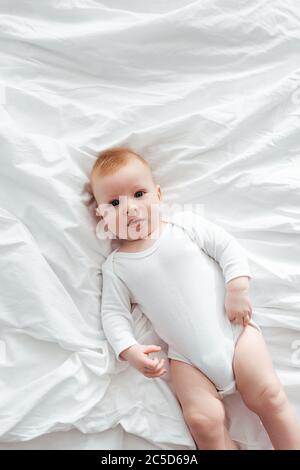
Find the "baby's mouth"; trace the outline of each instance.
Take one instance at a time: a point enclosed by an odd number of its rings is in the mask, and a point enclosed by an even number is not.
[[[138,219],[131,220],[128,224],[128,227],[134,224],[141,224],[139,223],[143,222],[144,219],[142,219],[138,218]]]

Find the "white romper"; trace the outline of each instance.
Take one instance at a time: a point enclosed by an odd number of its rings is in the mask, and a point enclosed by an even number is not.
[[[236,389],[232,364],[235,344],[244,327],[230,322],[225,311],[224,303],[225,293],[225,284],[234,278],[241,276],[251,277],[247,258],[243,249],[235,239],[221,227],[209,221],[193,211],[184,211],[169,217],[161,218],[164,222],[161,235],[149,248],[139,252],[124,252],[112,251],[102,265],[103,283],[101,306],[101,316],[104,332],[116,355],[118,361],[123,361],[118,355],[128,347],[137,343],[132,326],[131,305],[136,303],[151,322],[155,331],[168,346],[168,357],[192,364],[204,373],[215,385],[221,396],[233,393]],[[260,331],[259,326],[251,319],[250,323]]]

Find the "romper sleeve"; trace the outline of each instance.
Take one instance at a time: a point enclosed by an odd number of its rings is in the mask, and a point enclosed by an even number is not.
[[[121,362],[126,361],[118,355],[124,350],[133,345],[138,343],[135,338],[133,332],[133,319],[131,313],[131,305],[129,292],[124,282],[109,268],[102,268],[102,275],[103,280],[102,289],[101,312],[101,319],[104,332],[116,355],[117,360]]]
[[[221,266],[226,283],[237,277],[246,276],[251,279],[253,277],[249,268],[248,260],[245,252],[243,248],[232,235],[228,233],[225,229],[201,216],[200,214],[194,212],[191,214],[192,220],[192,229],[197,243],[203,251],[218,262]]]

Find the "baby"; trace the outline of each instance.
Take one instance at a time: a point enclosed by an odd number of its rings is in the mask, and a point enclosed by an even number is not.
[[[139,344],[133,333],[131,312],[133,304],[138,304],[144,314],[148,317],[157,333],[167,343],[172,384],[190,430],[198,449],[238,449],[237,443],[231,439],[226,424],[226,416],[222,398],[238,389],[247,407],[259,416],[275,449],[300,449],[300,428],[274,369],[260,329],[252,319],[252,310],[249,294],[249,279],[251,275],[244,251],[235,239],[222,228],[192,211],[184,211],[163,217],[161,209],[162,194],[160,186],[155,183],[149,164],[139,155],[129,148],[117,147],[106,151],[98,156],[91,173],[91,187],[98,206],[96,210],[108,238],[114,238],[118,245],[109,255],[102,266],[103,282],[101,309],[103,329],[119,361],[127,361],[148,378],[159,377],[166,372],[163,359],[150,358],[149,354],[160,351],[160,346]]]

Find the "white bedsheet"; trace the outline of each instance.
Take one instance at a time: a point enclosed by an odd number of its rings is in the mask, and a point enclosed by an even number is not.
[[[202,203],[207,216],[235,235],[247,251],[254,278],[251,282],[251,295],[255,319],[263,330],[276,368],[300,420],[300,203],[300,113],[299,4],[295,1],[252,2],[227,0],[146,2],[113,0],[67,0],[43,2],[4,0],[0,7],[1,116],[0,125],[0,258],[1,280],[0,319],[0,448],[23,448],[60,447],[95,448],[95,441],[116,448],[130,448],[125,436],[138,436],[137,447],[169,449],[196,449],[184,420],[168,374],[164,379],[148,379],[126,364],[117,363],[101,329],[99,314],[101,283],[101,264],[110,247],[95,238],[95,223],[85,204],[87,197],[85,187],[96,152],[113,145],[129,145],[147,158],[162,189],[165,202]],[[257,418],[245,409],[237,393],[226,401],[231,434],[248,448],[270,448],[270,443]],[[166,349],[141,311],[134,309],[136,335],[141,341],[162,345],[162,357]],[[61,441],[61,431],[68,431],[65,440]]]

